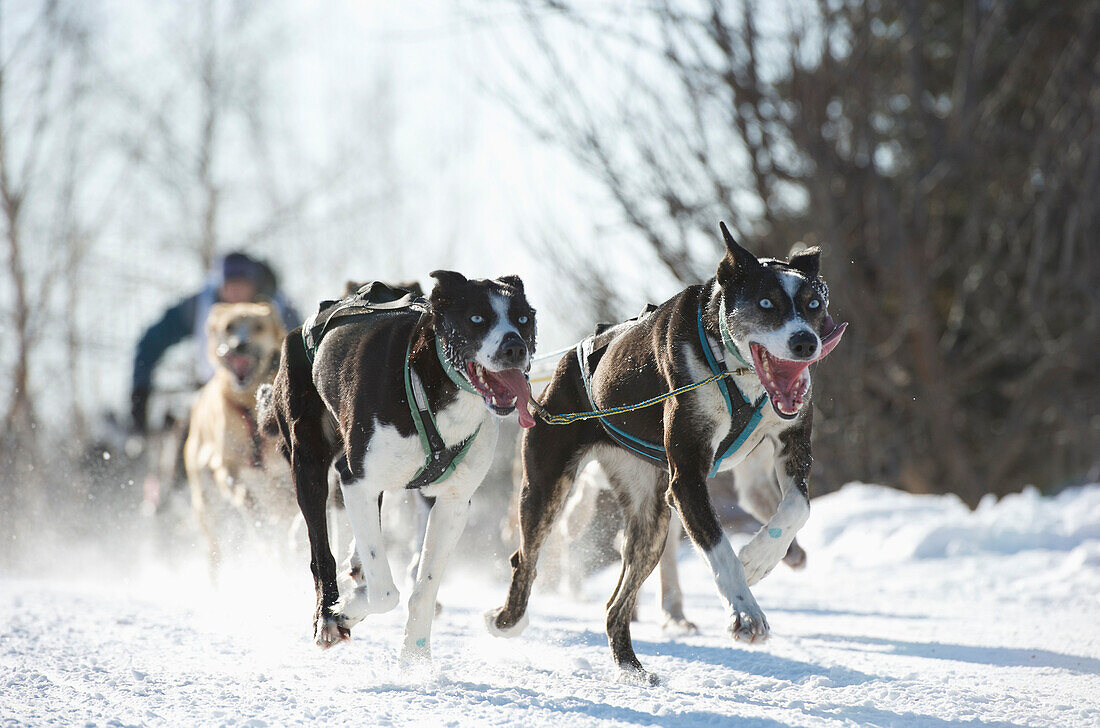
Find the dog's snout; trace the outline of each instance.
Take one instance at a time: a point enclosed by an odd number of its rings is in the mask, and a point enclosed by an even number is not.
[[[789,341],[789,347],[793,355],[800,359],[808,359],[814,356],[817,352],[817,339],[813,334],[804,330],[796,332],[792,335]]]
[[[239,353],[245,350],[249,344],[250,338],[247,331],[238,326],[229,331],[225,340],[225,344],[229,350],[235,353]]]
[[[506,334],[503,338],[498,351],[498,357],[503,363],[518,367],[524,364],[527,356],[527,349],[526,344],[522,338],[514,331]]]

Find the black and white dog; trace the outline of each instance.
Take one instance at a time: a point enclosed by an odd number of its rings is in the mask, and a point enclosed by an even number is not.
[[[664,548],[672,504],[713,573],[717,588],[729,611],[728,629],[735,639],[756,642],[768,637],[768,624],[749,587],[768,574],[782,558],[809,514],[808,487],[811,421],[809,366],[835,348],[847,324],[836,326],[827,312],[828,290],[819,274],[819,252],[815,247],[793,255],[788,262],[757,258],[738,245],[722,224],[727,252],[712,280],[688,288],[644,316],[599,332],[562,359],[540,402],[552,414],[634,404],[727,371],[730,375],[652,407],[556,427],[541,421],[525,432],[523,450],[524,481],[520,505],[521,545],[512,557],[512,577],[506,605],[485,615],[492,633],[508,637],[522,630],[540,548],[569,493],[576,470],[594,457],[602,464],[623,509],[622,575],[607,607],[606,626],[613,657],[627,680],[653,684],[657,679],[643,670],[630,641],[630,620],[640,586],[655,567]],[[737,557],[720,525],[706,487],[707,476],[733,467],[767,439],[773,445],[778,490],[739,494],[740,502],[764,524]]]
[[[287,336],[273,388],[259,396],[259,418],[267,433],[277,434],[292,470],[298,502],[307,525],[317,600],[313,632],[317,644],[325,648],[348,638],[352,626],[370,614],[393,610],[399,598],[384,551],[379,520],[382,492],[418,486],[433,501],[417,575],[410,601],[401,659],[428,659],[430,634],[440,577],[466,523],[470,501],[491,463],[497,440],[497,418],[516,411],[524,428],[535,424],[527,408],[530,392],[527,377],[536,337],[535,313],[525,298],[522,281],[514,275],[492,280],[468,280],[457,272],[435,271],[437,283],[427,302],[416,298],[412,306],[378,309],[330,323],[318,342],[309,336],[313,319]],[[339,595],[336,564],[329,546],[325,514],[328,469],[335,459],[341,478],[341,490],[355,540],[351,571],[354,587]]]

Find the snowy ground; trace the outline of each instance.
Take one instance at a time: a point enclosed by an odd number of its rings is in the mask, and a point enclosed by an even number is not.
[[[809,567],[797,573],[781,567],[754,590],[773,627],[773,639],[756,648],[734,643],[723,632],[724,617],[702,564],[686,545],[681,553],[686,609],[702,633],[670,638],[657,627],[652,590],[643,595],[642,622],[634,627],[635,647],[644,664],[664,680],[657,688],[617,684],[602,628],[602,605],[615,579],[613,571],[599,573],[586,584],[590,601],[578,602],[544,592],[534,594],[529,629],[518,640],[495,640],[482,629],[482,612],[502,602],[499,565],[454,569],[440,592],[446,608],[435,624],[433,666],[409,673],[397,666],[403,608],[357,627],[351,644],[322,653],[310,643],[307,632],[312,596],[307,569],[249,565],[218,590],[211,590],[201,568],[186,560],[115,571],[106,564],[81,562],[78,544],[39,576],[29,577],[27,568],[0,573],[0,726],[13,725],[476,725],[571,726],[620,725],[760,727],[803,726],[1100,726],[1100,485],[1070,490],[1053,499],[1028,493],[984,504],[973,514],[951,497],[917,497],[872,486],[853,485],[817,500],[801,539],[809,554]]]

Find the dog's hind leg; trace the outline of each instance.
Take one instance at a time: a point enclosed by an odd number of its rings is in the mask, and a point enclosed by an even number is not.
[[[674,511],[670,517],[668,531],[663,551],[660,558],[659,585],[659,604],[664,616],[663,627],[667,630],[688,633],[698,632],[697,626],[686,618],[683,611],[683,600],[678,573],[678,551],[683,528],[679,517]]]
[[[622,568],[616,588],[607,606],[606,623],[608,637],[614,660],[621,670],[621,678],[627,682],[655,685],[658,681],[654,675],[645,671],[633,650],[630,633],[631,616],[636,605],[639,589],[657,565],[665,547],[670,510],[665,500],[657,495],[659,489],[649,488],[648,497],[640,498],[641,490],[637,485],[630,486],[633,493],[623,498],[623,485],[616,483],[615,488],[623,506],[624,524],[622,554]]]
[[[327,648],[350,637],[350,629],[333,610],[339,596],[336,572],[336,564],[329,545],[326,501],[328,494],[326,474],[328,464],[301,452],[302,448],[297,448],[290,458],[296,484],[297,500],[306,524],[311,550],[311,567],[317,592],[317,606],[314,618],[314,640],[320,647]]]
[[[314,638],[317,645],[326,648],[350,638],[350,629],[340,622],[332,609],[339,597],[336,567],[328,539],[327,506],[329,491],[327,474],[334,457],[332,442],[326,434],[326,420],[329,416],[312,380],[312,369],[300,336],[288,335],[284,342],[280,364],[272,390],[265,392],[260,404],[261,427],[267,435],[274,435],[277,430],[280,440],[279,449],[290,465],[297,503],[306,524],[311,556],[310,566],[314,581],[317,599],[313,620]]]
[[[437,610],[437,597],[442,575],[451,554],[454,550],[465,527],[469,515],[471,491],[465,489],[456,493],[438,496],[430,509],[424,534],[423,546],[413,589],[408,604],[409,611],[401,654],[401,662],[407,662],[430,659],[430,640],[432,623]]]
[[[576,598],[582,594],[582,586],[585,575],[585,557],[580,551],[579,547],[595,516],[600,493],[611,489],[607,477],[597,460],[593,460],[580,470],[575,482],[572,493],[565,505],[559,528],[562,537],[561,554],[561,579],[566,592]]]

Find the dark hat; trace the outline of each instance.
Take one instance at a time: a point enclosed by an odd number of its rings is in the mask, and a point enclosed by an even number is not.
[[[222,281],[238,279],[245,279],[256,282],[259,275],[259,270],[256,261],[244,253],[233,252],[228,254],[222,259],[221,276]]]

